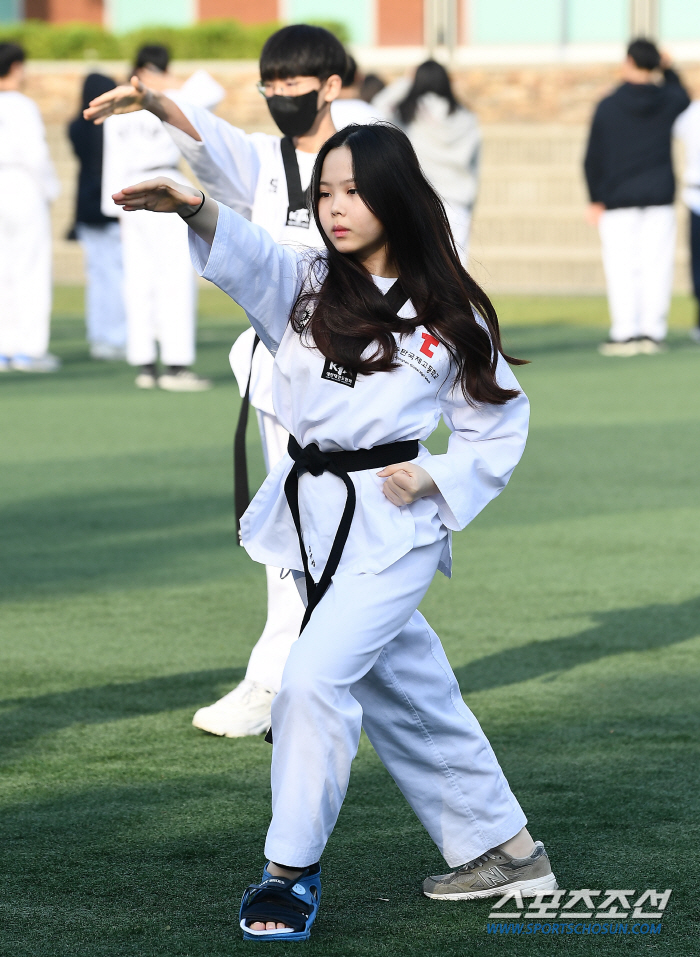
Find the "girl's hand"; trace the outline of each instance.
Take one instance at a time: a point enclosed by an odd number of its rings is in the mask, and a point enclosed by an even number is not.
[[[144,102],[149,95],[149,91],[137,76],[133,76],[129,85],[119,86],[90,101],[89,107],[83,111],[83,119],[88,120],[93,120],[96,125],[101,125],[110,115],[129,113],[147,108]]]
[[[158,177],[152,180],[124,188],[111,196],[116,204],[123,207],[125,211],[145,210],[163,213],[180,213],[186,221],[188,226],[203,240],[211,246],[215,239],[219,212],[219,205],[209,198],[203,199],[203,193],[188,185],[179,184],[165,177]]]
[[[406,462],[389,466],[377,473],[379,477],[388,479],[383,486],[383,492],[392,504],[400,507],[410,504],[420,498],[439,493],[438,488],[430,475],[425,469],[418,465]]]
[[[189,212],[191,207],[196,207],[202,203],[202,193],[192,187],[177,183],[165,177],[158,178],[127,187],[112,195],[115,204],[123,207],[125,211],[144,210],[166,213]]]

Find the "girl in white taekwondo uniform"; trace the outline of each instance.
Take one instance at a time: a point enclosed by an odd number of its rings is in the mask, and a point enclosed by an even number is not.
[[[438,638],[417,609],[437,569],[450,574],[450,531],[463,528],[505,485],[525,446],[529,405],[507,365],[492,304],[461,266],[442,203],[423,175],[407,137],[395,127],[354,125],[332,137],[319,153],[312,185],[313,210],[328,249],[317,254],[274,243],[268,233],[226,208],[162,178],[122,190],[114,199],[127,210],[177,211],[190,222],[192,258],[199,272],[238,301],[275,359],[273,386],[275,410],[290,433],[289,452],[273,469],[243,518],[243,543],[254,560],[292,568],[308,598],[303,630],[290,653],[272,710],[274,745],[272,761],[273,816],[264,850],[269,858],[261,882],[246,889],[239,918],[246,938],[306,940],[320,903],[320,858],[341,808],[362,726],[382,760],[454,872],[425,880],[423,888],[428,897],[449,900],[497,895],[516,888],[529,895],[557,887],[544,847],[529,836],[526,820],[477,721],[465,705]],[[431,456],[422,445],[443,416],[452,432],[447,454]]]
[[[367,103],[343,100],[341,113],[335,112],[349,60],[343,46],[327,29],[298,23],[277,31],[266,42],[261,53],[259,90],[284,138],[264,133],[246,134],[177,91],[160,92],[147,88],[137,79],[96,99],[84,115],[99,122],[105,115],[139,109],[148,110],[160,119],[207,193],[267,230],[275,241],[317,248],[325,246],[308,206],[307,193],[318,149],[343,125],[376,121],[377,115]],[[206,732],[233,737],[264,733],[270,726],[270,704],[279,690],[283,670],[291,645],[297,638],[304,609],[292,579],[284,569],[267,566],[268,613],[265,627],[251,654],[244,681],[218,701],[195,712],[193,724]],[[257,347],[253,328],[243,333],[234,344],[229,358],[243,398],[247,390],[250,404],[255,408],[268,472],[275,467],[287,449],[288,433],[275,414],[272,395],[272,357],[266,348]],[[247,483],[236,477],[237,512],[242,515],[239,493],[247,504]],[[244,421],[237,434],[244,438]]]

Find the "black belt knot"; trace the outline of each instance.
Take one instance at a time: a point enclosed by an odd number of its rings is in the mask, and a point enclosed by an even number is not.
[[[295,440],[296,449],[291,448],[291,439],[288,445],[288,451],[293,458],[295,462],[297,470],[304,469],[308,470],[311,474],[317,477],[329,469],[331,465],[331,461],[328,455],[322,452],[316,444],[311,443],[302,449]]]
[[[415,459],[419,452],[418,440],[408,440],[352,451],[323,452],[312,442],[303,449],[291,434],[288,443],[288,453],[295,462],[285,482],[284,489],[298,536],[307,590],[307,606],[300,631],[304,630],[313,611],[327,590],[338,567],[349,533],[356,505],[356,490],[348,472],[383,468],[393,464]],[[317,477],[328,471],[339,477],[346,486],[346,502],[324,570],[318,583],[314,582],[309,570],[307,550],[304,544],[299,513],[298,490],[299,473],[306,471]]]

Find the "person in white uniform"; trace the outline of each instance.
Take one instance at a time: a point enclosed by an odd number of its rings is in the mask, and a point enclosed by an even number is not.
[[[68,126],[68,135],[80,164],[76,200],[76,221],[69,238],[77,238],[83,250],[86,276],[85,301],[86,333],[91,357],[100,360],[122,360],[126,358],[126,318],[123,299],[123,274],[121,241],[119,220],[115,217],[106,217],[101,211],[103,151],[103,129],[83,119],[82,112],[93,98],[117,86],[111,78],[92,72],[84,80],[82,92],[82,105],[80,113]]]
[[[85,116],[98,122],[105,116],[131,109],[146,109],[161,119],[203,187],[211,196],[267,230],[275,241],[322,249],[323,241],[308,208],[306,195],[318,150],[329,137],[348,123],[375,121],[378,113],[359,100],[339,100],[343,76],[347,76],[348,57],[341,43],[324,28],[300,24],[283,28],[268,39],[261,52],[259,89],[284,138],[262,133],[247,134],[174,92],[164,94],[147,90],[136,78],[130,87],[122,87],[96,99]],[[282,672],[291,646],[298,636],[304,608],[290,574],[272,567],[266,569],[268,611],[266,625],[250,656],[244,681],[214,704],[198,710],[193,719],[194,726],[213,734],[235,737],[265,733],[269,727],[271,703],[280,686]],[[241,335],[231,350],[230,360],[242,397],[249,390],[249,399],[256,412],[267,470],[274,468],[286,450],[288,434],[275,415],[272,397],[272,358],[264,347],[255,348],[255,334],[252,328]]]
[[[0,187],[3,198],[0,208],[0,371],[15,370],[25,372],[45,373],[56,371],[60,366],[60,359],[48,352],[52,293],[50,203],[58,196],[60,188],[50,157],[41,116],[36,104],[21,92],[25,76],[25,54],[21,47],[11,43],[0,43]]]
[[[674,133],[683,142],[685,149],[685,183],[683,191],[683,200],[689,211],[690,266],[693,291],[696,301],[696,313],[695,322],[690,331],[691,338],[700,345],[700,100],[695,100],[678,118],[674,127]]]
[[[333,103],[331,109],[333,122],[336,130],[340,130],[351,124],[363,124],[382,121],[385,117],[371,102],[364,99],[359,95],[364,79],[360,73],[355,59],[348,53],[347,58],[347,67],[342,79],[342,86],[338,97]]]
[[[456,100],[449,75],[443,66],[434,60],[428,60],[416,68],[414,76],[400,78],[377,94],[372,101],[373,108],[406,131],[417,154],[425,174],[443,199],[453,235],[461,252],[462,262],[466,267],[473,210],[477,197],[481,148],[481,133],[476,115]]]
[[[187,250],[187,230],[183,222],[155,220],[149,216],[123,217],[120,213],[124,271],[124,296],[127,319],[127,361],[139,370],[135,381],[138,388],[183,392],[208,390],[212,383],[194,373],[190,368],[195,361],[196,285]],[[178,170],[179,152],[157,119],[146,111],[110,117],[104,126],[104,150],[102,212],[111,217],[117,210],[110,196],[125,181],[161,173],[185,184],[187,178]],[[147,86],[169,90],[178,83],[168,71],[169,55],[166,47],[148,46],[139,50],[134,73]],[[204,110],[221,100],[224,90],[207,75],[195,74],[180,90],[180,97],[199,102]],[[165,368],[158,372],[158,358]]]
[[[464,703],[438,637],[417,609],[437,569],[451,574],[451,531],[463,528],[505,487],[526,442],[529,406],[502,351],[496,314],[488,298],[462,267],[441,200],[425,178],[407,136],[394,126],[351,126],[332,137],[319,152],[312,184],[312,208],[327,248],[321,254],[273,242],[268,232],[231,210],[162,178],[122,190],[114,199],[127,210],[146,209],[189,216],[192,258],[199,273],[237,300],[274,358],[273,392],[275,412],[290,433],[288,452],[271,472],[242,519],[243,544],[256,561],[291,568],[307,601],[302,633],[292,647],[272,709],[272,819],[266,840],[264,879],[245,890],[239,918],[245,939],[300,940],[308,938],[321,898],[320,858],[340,812],[362,729],[454,872],[425,879],[422,892],[434,899],[451,900],[500,895],[510,888],[528,896],[557,887],[544,846],[530,837],[524,815],[479,724]],[[421,445],[443,417],[451,432],[447,454],[433,456]]]

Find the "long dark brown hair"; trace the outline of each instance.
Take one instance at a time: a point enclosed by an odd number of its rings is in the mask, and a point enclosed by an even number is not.
[[[366,375],[397,368],[395,334],[406,335],[422,325],[447,348],[457,369],[457,378],[467,401],[503,404],[517,395],[518,391],[500,387],[494,375],[499,354],[516,366],[524,363],[503,353],[496,311],[487,295],[461,265],[442,202],[424,175],[407,135],[388,123],[363,126],[350,125],[330,138],[319,152],[312,179],[312,202],[315,219],[328,251],[313,262],[310,272],[321,280],[304,287],[291,312],[292,328],[328,359]],[[329,151],[346,145],[352,152],[355,186],[363,201],[384,226],[390,257],[417,314],[415,319],[399,319],[390,308],[365,267],[351,255],[338,252],[322,229],[318,212],[321,171]],[[483,319],[484,326],[475,318],[474,311]]]
[[[413,82],[405,97],[397,106],[397,111],[402,124],[409,124],[414,120],[418,102],[422,96],[428,93],[433,93],[440,96],[448,102],[450,115],[458,108],[459,104],[454,95],[449,75],[443,66],[434,60],[428,60],[421,64],[416,70]]]

